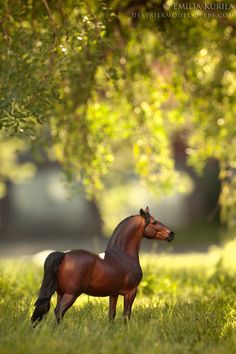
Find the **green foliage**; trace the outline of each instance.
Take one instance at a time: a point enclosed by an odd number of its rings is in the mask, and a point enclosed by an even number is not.
[[[132,317],[128,326],[123,325],[122,312],[123,301],[119,300],[117,316],[113,324],[109,323],[107,316],[108,304],[108,299],[96,299],[85,295],[81,296],[67,313],[61,325],[57,328],[54,321],[53,309],[51,309],[46,321],[33,330],[31,325],[30,316],[42,277],[42,266],[36,265],[31,259],[13,260],[0,260],[0,341],[1,353],[43,353],[75,353],[79,352],[87,354],[98,353],[162,353],[166,354],[189,353],[210,353],[215,354],[234,353],[236,341],[235,332],[235,293],[236,287],[235,278],[236,266],[235,261],[228,264],[228,249],[235,249],[235,241],[222,249],[214,250],[207,254],[175,255],[142,255],[141,259],[144,275],[134,304]],[[53,307],[57,299],[53,298]]]
[[[143,1],[137,9],[136,2],[131,1],[121,2],[113,1],[108,4],[104,1],[27,1],[19,0],[12,2],[5,0],[0,4],[1,16],[0,69],[2,73],[0,87],[0,125],[7,136],[17,135],[40,139],[48,153],[59,161],[67,172],[68,178],[82,181],[90,197],[102,189],[105,177],[124,145],[128,155],[133,154],[128,167],[134,171],[151,187],[158,192],[169,193],[178,182],[172,154],[172,135],[181,130],[186,132],[188,161],[200,174],[208,158],[214,157],[219,160],[221,168],[222,191],[220,199],[223,219],[233,226],[236,221],[235,212],[236,205],[235,188],[235,112],[235,9],[224,10],[227,17],[217,16],[217,10],[187,10],[190,15],[182,18],[131,18],[132,11],[163,13],[169,16],[180,11],[174,9],[173,1]]]

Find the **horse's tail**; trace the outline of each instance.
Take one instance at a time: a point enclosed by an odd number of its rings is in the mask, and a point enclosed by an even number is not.
[[[57,274],[59,266],[64,258],[65,254],[62,252],[54,252],[49,254],[45,261],[44,266],[44,275],[41,287],[39,293],[39,295],[34,305],[35,307],[34,311],[31,318],[31,322],[41,321],[43,317],[47,314],[50,308],[50,301],[51,297],[57,288]]]

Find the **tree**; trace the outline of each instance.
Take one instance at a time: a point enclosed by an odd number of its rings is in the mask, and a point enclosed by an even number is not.
[[[33,164],[28,162],[19,163],[18,158],[19,153],[23,153],[26,149],[26,145],[23,141],[18,138],[12,137],[14,138],[3,138],[0,133],[0,167],[1,165],[0,174],[0,199],[4,196],[6,192],[6,188],[5,184],[8,180],[17,183],[19,183],[28,178],[32,177],[35,171],[35,168]]]
[[[5,0],[1,6],[1,36],[0,67],[2,74],[0,90],[0,118],[4,136],[28,137],[41,141],[50,155],[54,155],[67,172],[69,178],[75,177],[83,182],[90,196],[102,188],[104,178],[116,157],[116,152],[124,145],[132,151],[136,172],[157,191],[168,191],[175,185],[178,175],[174,168],[171,141],[172,132],[184,129],[187,133],[189,163],[200,173],[209,157],[214,157],[219,160],[221,168],[222,191],[220,199],[222,214],[232,225],[235,221],[236,198],[235,191],[235,151],[232,147],[235,142],[235,126],[234,122],[235,104],[234,100],[235,86],[235,9],[230,6],[223,10],[207,8],[199,1],[200,8],[189,8],[185,10],[171,1],[125,1],[121,3],[100,1],[28,1],[18,0],[10,2]]]

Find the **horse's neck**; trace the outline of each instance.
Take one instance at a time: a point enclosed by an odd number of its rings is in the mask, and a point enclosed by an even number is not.
[[[142,229],[140,223],[134,222],[133,219],[130,223],[123,228],[122,227],[117,230],[117,231],[112,237],[108,245],[106,250],[110,250],[115,249],[130,256],[138,259],[139,257],[139,252],[142,235]]]

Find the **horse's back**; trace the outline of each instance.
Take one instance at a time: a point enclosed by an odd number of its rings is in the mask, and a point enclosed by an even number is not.
[[[84,257],[89,258],[91,259],[95,257],[95,258],[99,256],[98,255],[94,253],[87,250],[80,249],[76,249],[74,250],[70,250],[64,253],[68,257]]]

